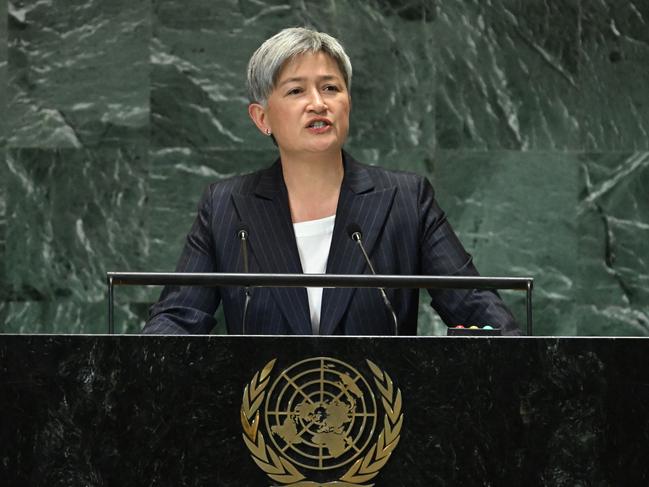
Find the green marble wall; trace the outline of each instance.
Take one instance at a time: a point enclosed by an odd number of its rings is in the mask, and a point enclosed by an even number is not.
[[[172,270],[203,187],[210,181],[267,166],[276,155],[273,146],[254,129],[246,114],[244,74],[248,57],[263,40],[283,27],[306,24],[332,33],[345,43],[354,64],[353,107],[349,151],[366,162],[415,171],[430,177],[454,226],[484,275],[534,275],[536,334],[595,335],[649,335],[649,24],[649,0],[330,0],[326,2],[307,0],[141,0],[25,2],[0,1],[0,332],[104,332],[106,270]],[[120,331],[137,331],[159,289],[118,288],[116,317]],[[433,312],[422,305],[420,330],[431,335],[444,331]],[[504,293],[516,313],[523,318],[523,300],[518,293]]]

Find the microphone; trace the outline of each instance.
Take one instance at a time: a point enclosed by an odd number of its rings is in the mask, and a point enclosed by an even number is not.
[[[237,237],[240,241],[241,247],[241,251],[243,258],[244,273],[249,273],[249,267],[247,243],[248,242],[249,234],[248,226],[243,223],[241,223],[237,232]],[[251,296],[249,285],[244,287],[245,299],[242,320],[242,335],[246,335],[246,324],[247,312]]]
[[[349,236],[353,241],[357,243],[372,274],[376,276],[376,272],[362,242],[362,232],[360,226],[355,223],[350,223],[346,229]],[[384,288],[378,288],[386,308],[391,315],[394,323],[394,335],[398,337],[398,322],[396,314],[385,292]]]

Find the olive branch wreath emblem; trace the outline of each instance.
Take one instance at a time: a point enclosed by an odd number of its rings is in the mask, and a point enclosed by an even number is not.
[[[279,455],[266,441],[263,434],[259,431],[260,421],[260,409],[264,399],[276,358],[266,364],[261,370],[256,372],[244,389],[240,415],[243,432],[242,437],[255,462],[264,473],[273,480],[290,487],[318,487],[324,485],[330,485],[340,487],[372,487],[374,484],[363,484],[373,479],[386,464],[391,454],[398,444],[403,423],[402,398],[400,389],[395,387],[389,375],[370,360],[366,361],[374,377],[374,381],[381,396],[381,400],[385,413],[382,430],[376,441],[362,458],[357,459],[352,465],[337,481],[325,484],[308,481],[305,476],[288,459]]]

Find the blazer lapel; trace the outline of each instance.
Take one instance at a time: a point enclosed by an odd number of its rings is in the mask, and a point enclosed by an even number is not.
[[[363,236],[363,243],[370,258],[373,249],[380,235],[394,198],[396,187],[374,191],[374,185],[368,170],[345,154],[345,173],[338,204],[333,236],[327,266],[327,274],[362,274],[370,272],[358,246],[347,234],[348,225],[354,223],[360,226]],[[355,288],[342,288],[334,289],[328,288],[323,291],[320,328],[320,334],[325,335],[333,334],[348,307],[354,293]]]
[[[233,194],[232,198],[242,222],[249,226],[249,248],[251,259],[256,260],[260,273],[302,273],[302,269],[289,210],[288,197],[281,170],[281,166],[278,160],[272,167],[261,173],[253,193],[247,194]],[[274,287],[272,291],[277,303],[295,334],[304,335],[312,334],[306,289],[302,288]]]

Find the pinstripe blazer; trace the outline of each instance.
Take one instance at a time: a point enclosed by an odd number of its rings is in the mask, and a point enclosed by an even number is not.
[[[327,274],[362,274],[368,272],[362,255],[345,230],[351,222],[362,228],[364,244],[379,274],[459,275],[478,276],[470,255],[464,249],[435,200],[432,186],[425,178],[411,173],[391,171],[358,163],[344,152],[344,171],[327,267]],[[302,273],[280,161],[268,169],[211,184],[204,193],[177,267],[176,272],[242,272],[243,268],[238,230],[243,222],[249,227],[250,272],[273,273]],[[208,333],[215,326],[214,311],[222,302],[228,333],[240,333],[244,298],[243,289],[234,287],[208,288],[167,286],[152,309],[144,333]],[[323,290],[320,334],[375,335],[392,335],[392,321],[376,289],[341,288]],[[252,334],[312,334],[307,295],[305,288],[255,288],[248,310],[246,332]],[[495,292],[475,290],[430,291],[433,306],[446,324],[488,324],[501,326],[506,333],[519,333],[515,320]],[[397,314],[401,335],[416,335],[419,291],[415,289],[385,289]]]

